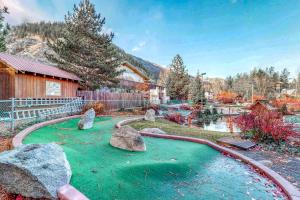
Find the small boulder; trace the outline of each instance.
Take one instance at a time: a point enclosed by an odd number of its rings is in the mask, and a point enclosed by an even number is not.
[[[138,132],[138,131],[127,125],[125,126],[123,126],[119,129],[115,131],[112,135],[110,142],[111,145],[117,148],[118,148],[131,151],[146,151],[146,147],[144,141],[142,137]]]
[[[158,128],[145,128],[140,131],[141,132],[147,133],[158,134],[166,134],[166,132]]]
[[[82,130],[87,129],[89,129],[93,127],[95,116],[95,112],[93,108],[92,108],[88,110],[87,110],[81,118],[78,124],[78,128]]]
[[[273,164],[274,163],[270,160],[262,160],[258,161],[258,162],[268,167],[271,167]]]
[[[13,150],[4,152],[0,154],[0,183],[7,192],[15,194],[20,194],[25,197],[38,198],[57,199],[57,190],[62,186],[69,183],[72,174],[71,169],[62,148],[56,144],[53,143],[49,144],[37,144],[23,145]]]
[[[155,110],[151,109],[150,109],[148,110],[147,110],[145,115],[144,118],[145,120],[149,121],[153,121],[154,123],[155,119]]]

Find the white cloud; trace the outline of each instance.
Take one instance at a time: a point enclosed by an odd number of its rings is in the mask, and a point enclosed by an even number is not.
[[[137,45],[133,47],[132,51],[135,52],[139,51],[146,45],[146,41],[140,41]]]
[[[50,20],[51,18],[40,9],[36,0],[1,0],[0,2],[0,6],[4,6],[8,7],[9,14],[5,16],[5,20],[10,24],[12,25],[16,25],[25,22],[35,22],[43,20]]]

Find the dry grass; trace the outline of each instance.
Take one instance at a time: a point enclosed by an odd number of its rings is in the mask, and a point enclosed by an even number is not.
[[[186,136],[195,137],[203,139],[206,139],[214,142],[218,139],[222,137],[229,136],[233,136],[229,133],[225,132],[211,131],[203,130],[199,128],[195,127],[191,127],[183,126],[165,119],[158,119],[154,122],[147,121],[143,121],[133,122],[129,125],[138,130],[140,130],[146,128],[159,128],[164,131],[168,133],[168,134]]]

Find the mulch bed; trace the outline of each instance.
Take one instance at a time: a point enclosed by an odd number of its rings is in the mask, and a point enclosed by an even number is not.
[[[12,147],[11,143],[12,139],[13,138],[8,138],[0,137],[0,152],[11,149]]]
[[[0,199],[3,200],[15,200],[16,199],[16,195],[14,195],[6,193],[4,189],[0,186]]]

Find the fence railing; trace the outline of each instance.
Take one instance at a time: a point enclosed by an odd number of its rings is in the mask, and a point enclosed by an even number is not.
[[[148,102],[145,98],[145,95],[142,93],[115,93],[109,92],[89,91],[78,91],[77,95],[83,98],[85,102],[99,102],[103,104],[104,104],[105,109],[110,111],[114,110],[125,109],[140,107],[144,107]]]
[[[61,105],[72,102],[73,101],[79,98],[75,97],[70,97],[68,98],[50,98],[52,99],[46,98],[30,98],[14,99],[15,105],[17,107],[27,107],[42,106],[57,105]]]
[[[9,100],[0,100],[0,133],[3,132],[14,131],[15,127],[21,124],[35,120],[44,120],[50,117],[59,116],[65,114],[72,114],[76,113],[81,112],[83,104],[83,100],[80,98],[75,98],[43,99],[17,99],[13,98]]]
[[[0,137],[2,132],[10,132],[21,125],[30,122],[35,121],[42,121],[49,118],[54,118],[57,116],[65,115],[69,115],[81,112],[84,105],[91,103],[99,102],[103,104],[105,111],[113,111],[131,109],[140,107],[144,107],[149,103],[144,98],[142,94],[126,93],[100,93],[87,93],[92,95],[88,96],[86,92],[84,97],[70,98],[44,99],[17,99],[13,98],[9,100],[0,100]]]

